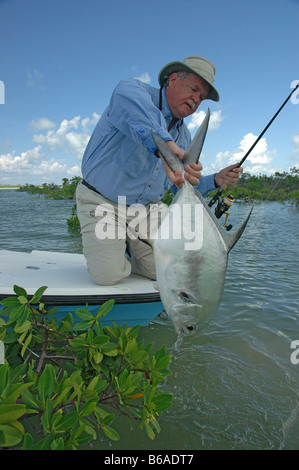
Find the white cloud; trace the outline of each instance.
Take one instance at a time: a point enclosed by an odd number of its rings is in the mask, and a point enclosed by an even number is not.
[[[0,155],[0,167],[1,173],[13,173],[20,174],[24,171],[32,171],[32,170],[36,164],[36,161],[40,159],[43,155],[40,153],[41,145],[27,151],[23,152],[19,155],[15,155],[15,152]]]
[[[45,145],[49,152],[54,152],[58,150],[62,150],[67,154],[74,154],[77,159],[81,159],[83,155],[86,146],[89,140],[92,131],[100,116],[94,112],[91,118],[87,117],[82,119],[79,115],[69,120],[63,118],[57,130],[51,129],[45,134],[41,133],[33,135],[33,142]]]
[[[43,73],[37,70],[32,70],[34,71],[28,71],[27,74],[27,85],[30,86],[43,90],[45,89],[44,84],[43,86],[44,77]]]
[[[151,79],[149,73],[147,72],[145,72],[140,75],[141,76],[135,77],[135,78],[143,82],[148,84],[151,83]]]
[[[272,174],[277,170],[273,168],[272,161],[276,154],[275,150],[272,151],[268,150],[268,146],[266,138],[262,138],[257,144],[246,159],[246,167],[244,171],[254,174]],[[251,147],[258,137],[252,133],[248,133],[242,139],[237,149],[233,151],[227,150],[223,152],[218,152],[213,163],[207,166],[204,170],[204,174],[209,174],[217,172],[226,167],[240,161]]]
[[[191,120],[187,126],[190,132],[197,130],[203,121],[206,115],[206,113],[202,110],[198,111],[200,112],[196,112],[192,115]],[[209,130],[214,130],[218,128],[223,120],[222,113],[221,109],[216,111],[213,111],[210,116],[209,126]]]
[[[82,119],[81,122],[82,127],[85,128],[94,128],[98,121],[100,117],[100,115],[95,112],[92,114],[92,118],[87,117]]]
[[[43,117],[35,121],[33,119],[30,123],[29,128],[33,131],[38,131],[55,128],[56,127],[56,123],[47,118]]]
[[[296,134],[292,136],[293,148],[294,159],[297,159],[299,156],[299,134]]]
[[[30,183],[37,184],[41,181],[53,181],[60,182],[63,177],[81,176],[80,164],[74,162],[82,159],[83,154],[92,132],[100,116],[99,114],[93,113],[91,117],[85,117],[81,119],[79,115],[69,119],[64,119],[57,125],[51,120],[45,117],[30,122],[29,128],[34,132],[32,140],[37,145],[33,148],[18,154],[14,151],[0,155],[0,181],[4,182],[15,183]]]
[[[64,173],[68,170],[66,164],[62,164],[53,158],[48,161],[44,160],[37,166],[33,168],[32,173],[35,175],[46,175],[47,177],[51,175],[55,175]]]

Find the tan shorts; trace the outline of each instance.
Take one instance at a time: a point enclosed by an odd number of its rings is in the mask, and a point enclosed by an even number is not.
[[[150,236],[155,229],[158,219],[159,218],[149,214],[155,212],[160,215],[167,206],[161,203],[139,206],[143,217],[136,217],[138,206],[128,206],[110,201],[100,194],[79,183],[76,192],[76,199],[78,216],[80,223],[84,255],[86,259],[88,271],[96,283],[102,285],[112,285],[133,273],[152,279],[156,278],[155,268],[152,245]],[[130,256],[125,252],[129,246]],[[136,221],[143,222],[136,225]]]

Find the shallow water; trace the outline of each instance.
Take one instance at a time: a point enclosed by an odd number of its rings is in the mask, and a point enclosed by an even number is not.
[[[205,449],[299,449],[299,365],[291,362],[291,342],[299,339],[298,268],[298,230],[299,210],[288,205],[270,202],[256,204],[245,232],[230,254],[224,293],[220,307],[213,321],[202,331],[178,341],[172,326],[168,320],[158,319],[148,326],[140,329],[140,336],[147,342],[155,341],[155,347],[166,344],[168,354],[172,355],[170,367],[172,374],[162,386],[163,391],[174,394],[173,406],[160,417],[161,432],[153,442],[139,431],[132,432],[127,421],[121,417],[121,440],[115,444],[102,439],[94,446],[112,451],[116,449],[198,450]],[[28,251],[32,249],[77,252],[81,251],[80,237],[69,233],[65,219],[70,216],[73,201],[55,201],[10,190],[1,190],[0,195],[0,213],[2,222],[0,233],[0,249]],[[230,221],[236,229],[245,218],[251,206],[235,203],[231,210]]]

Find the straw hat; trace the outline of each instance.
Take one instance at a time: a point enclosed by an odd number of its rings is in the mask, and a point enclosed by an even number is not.
[[[207,98],[217,102],[219,101],[219,95],[217,91],[213,86],[216,69],[213,63],[207,59],[203,57],[197,56],[190,56],[181,61],[177,61],[171,62],[164,66],[160,72],[158,78],[160,86],[162,86],[169,75],[175,72],[184,71],[191,72],[199,76],[205,80],[211,87],[210,91]]]

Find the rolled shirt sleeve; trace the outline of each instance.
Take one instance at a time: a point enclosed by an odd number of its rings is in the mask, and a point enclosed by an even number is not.
[[[109,112],[107,118],[108,122],[137,144],[145,146],[150,152],[154,153],[157,149],[151,134],[152,129],[166,141],[173,140],[166,128],[166,123],[162,113],[154,103],[153,98],[143,83],[137,80],[132,79],[124,81],[121,81],[115,89],[112,95],[110,103]]]

